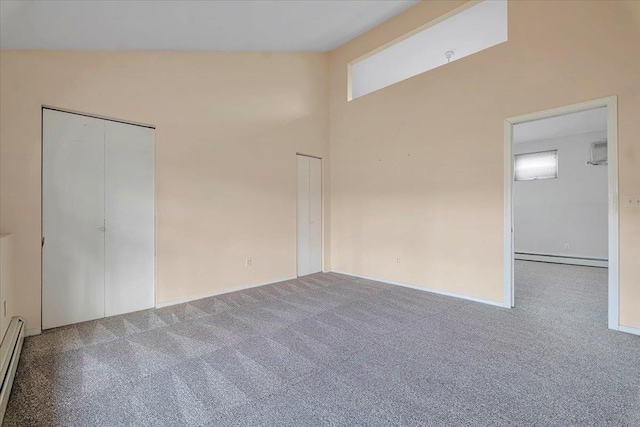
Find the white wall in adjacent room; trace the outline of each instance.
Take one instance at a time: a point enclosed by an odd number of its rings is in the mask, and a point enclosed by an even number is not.
[[[586,164],[590,157],[591,143],[606,140],[606,131],[595,132],[531,142],[515,143],[514,154],[528,153],[558,149],[558,179],[524,181],[516,181],[514,187],[514,214],[515,218],[514,233],[516,253],[526,253],[587,258],[608,259],[608,211],[607,166],[590,166]]]

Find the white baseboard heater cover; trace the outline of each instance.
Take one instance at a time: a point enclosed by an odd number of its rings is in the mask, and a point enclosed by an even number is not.
[[[25,331],[25,321],[19,317],[13,317],[11,320],[3,340],[0,346],[0,378],[2,378],[2,383],[0,391],[0,425],[2,424],[14,379],[24,339]]]

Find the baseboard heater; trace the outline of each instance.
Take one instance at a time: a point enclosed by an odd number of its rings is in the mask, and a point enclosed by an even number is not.
[[[2,424],[14,379],[24,339],[25,331],[25,321],[19,317],[13,317],[11,320],[1,344],[0,345],[0,361],[1,365],[0,376],[2,379],[2,385],[0,391],[0,426]]]
[[[583,266],[604,267],[608,267],[608,260],[604,259],[592,258],[572,257],[555,255],[551,255],[527,253],[520,253],[516,252],[513,259],[520,260],[543,262],[562,264],[566,264]]]

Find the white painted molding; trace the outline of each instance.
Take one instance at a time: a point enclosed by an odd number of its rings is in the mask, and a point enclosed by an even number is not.
[[[297,277],[294,276],[272,281],[249,285],[232,288],[205,294],[201,294],[194,296],[160,303],[156,303],[155,308],[161,308],[197,300],[219,295],[240,291],[258,287],[267,285],[286,281],[296,279]]]
[[[621,332],[623,332],[640,336],[640,326],[639,328],[635,328],[621,325],[619,325],[618,330]]]
[[[609,205],[608,218],[609,222],[608,227],[608,247],[609,252],[608,257],[609,261],[608,274],[608,319],[609,327],[613,329],[619,326],[619,312],[620,308],[619,295],[619,216],[618,193],[618,130],[617,96],[612,96],[603,100],[606,104],[608,113],[607,120],[608,174],[608,193]]]
[[[504,305],[508,304],[510,308],[515,306],[515,298],[513,285],[515,280],[514,256],[514,246],[513,219],[514,215],[513,196],[513,181],[514,171],[513,148],[513,124],[507,119],[504,123],[504,204],[504,227],[503,231],[504,235]]]
[[[334,270],[331,272],[358,278],[380,282],[393,285],[437,294],[452,297],[468,300],[500,307],[505,307],[504,303],[500,301],[495,301],[474,297],[456,293],[439,290],[415,285],[368,276],[361,275],[340,271]]]
[[[33,328],[29,329],[26,329],[25,332],[25,337],[27,337],[39,335],[42,333],[41,328]]]
[[[56,111],[78,115],[110,121],[131,125],[149,128],[156,129],[156,126],[154,125],[142,123],[116,118],[88,113],[69,109],[53,106],[45,105],[41,105],[42,109],[46,109]]]
[[[504,300],[506,305],[509,300],[513,307],[514,299],[514,273],[513,269],[514,257],[513,230],[513,169],[512,148],[513,126],[517,124],[537,120],[604,107],[607,107],[608,185],[608,312],[608,328],[619,331],[619,219],[618,190],[618,170],[617,95],[607,97],[508,118],[504,122],[504,213],[505,217],[504,226]]]
[[[545,255],[521,253],[515,253],[513,257],[517,260],[534,261],[561,264],[578,265],[583,266],[602,267],[606,268],[608,264],[607,260],[592,259],[586,258],[566,257],[550,255]]]

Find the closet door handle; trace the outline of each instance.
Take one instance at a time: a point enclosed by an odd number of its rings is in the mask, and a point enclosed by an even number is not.
[[[107,231],[106,230],[106,227],[100,227],[100,231],[103,232]]]

